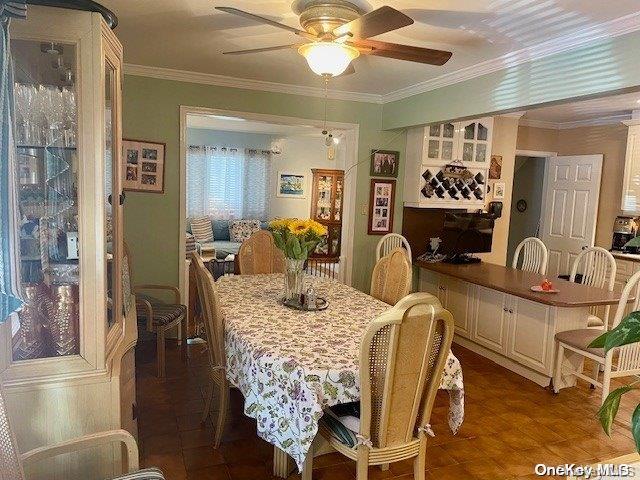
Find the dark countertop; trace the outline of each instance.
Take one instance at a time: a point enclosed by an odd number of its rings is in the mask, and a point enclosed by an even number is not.
[[[598,288],[582,285],[559,279],[550,279],[558,293],[540,293],[532,291],[530,287],[534,285],[539,285],[546,277],[542,275],[484,262],[474,264],[458,265],[439,262],[435,263],[416,261],[415,264],[420,267],[436,273],[450,276],[471,283],[543,304],[559,307],[569,308],[586,307],[596,305],[613,305],[619,302],[621,294]]]

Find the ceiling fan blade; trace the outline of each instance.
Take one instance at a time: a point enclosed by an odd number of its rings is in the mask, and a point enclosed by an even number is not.
[[[389,6],[383,6],[333,30],[333,34],[339,37],[349,33],[355,38],[364,39],[378,35],[410,25],[414,23],[412,19],[403,13]]]
[[[344,72],[336,77],[334,78],[342,77],[354,74],[356,73],[355,67],[353,65],[351,62]]]
[[[420,63],[440,66],[445,64],[452,56],[452,52],[392,43],[366,39],[350,41],[346,43],[362,50],[361,53],[371,55]]]
[[[232,51],[222,52],[225,55],[239,55],[257,53],[272,51],[283,50],[289,49],[296,48],[300,46],[299,44],[292,44],[288,45],[283,45],[279,46],[267,47],[252,49]]]
[[[311,40],[317,40],[317,37],[307,32],[266,18],[232,7],[214,7],[218,10],[231,14],[239,16],[261,23],[276,27],[277,28],[283,29],[295,34]]]

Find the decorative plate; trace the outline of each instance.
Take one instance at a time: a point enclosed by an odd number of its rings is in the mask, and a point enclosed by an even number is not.
[[[535,292],[542,293],[559,293],[559,290],[555,289],[545,290],[544,291],[540,285],[533,285],[535,286],[531,286],[531,290]]]

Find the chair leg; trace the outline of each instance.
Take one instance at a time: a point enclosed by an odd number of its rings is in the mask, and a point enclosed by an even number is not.
[[[303,467],[301,476],[301,480],[312,480],[313,460],[314,452],[312,447],[307,454]]]
[[[598,381],[599,371],[600,373],[601,364],[597,362],[593,362],[595,363],[593,369],[593,376],[594,380]],[[591,389],[595,389],[597,387],[596,386],[593,382],[590,386]]]
[[[358,451],[356,463],[356,469],[357,473],[356,476],[356,480],[368,480],[369,454],[369,448],[363,445],[358,446]]]
[[[555,394],[559,393],[559,386],[561,381],[562,371],[562,365],[564,358],[564,347],[558,342],[557,351],[556,362],[554,371],[553,382],[553,390]]]
[[[178,325],[180,342],[181,354],[181,360],[189,365],[190,358],[187,341],[187,316],[186,314]]]
[[[426,438],[423,433],[421,436],[419,449],[418,454],[414,460],[414,480],[425,480],[426,476]]]
[[[210,416],[211,408],[212,403],[214,394],[215,386],[214,382],[212,381],[209,387],[204,410],[201,419],[201,423],[205,423],[208,417]]]
[[[161,326],[157,330],[157,374],[158,378],[163,379],[165,378],[165,333]]]
[[[216,449],[219,447],[224,430],[229,402],[230,389],[228,384],[225,382],[221,387],[217,422],[214,441],[214,448]]]

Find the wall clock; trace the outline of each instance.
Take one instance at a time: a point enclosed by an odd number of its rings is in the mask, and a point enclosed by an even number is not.
[[[519,212],[525,212],[527,209],[527,204],[526,200],[522,199],[521,199],[517,201],[516,207]]]

